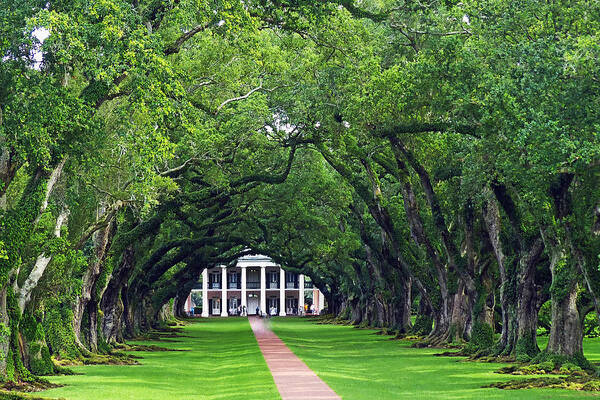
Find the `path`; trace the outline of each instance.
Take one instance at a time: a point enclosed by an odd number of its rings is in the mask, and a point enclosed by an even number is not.
[[[260,348],[273,377],[282,399],[283,400],[325,400],[342,399],[324,382],[303,362],[289,349],[277,335],[270,330],[263,319],[256,317],[249,317],[249,321]]]

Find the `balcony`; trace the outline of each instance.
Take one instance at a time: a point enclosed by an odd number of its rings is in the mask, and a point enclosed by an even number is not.
[[[268,282],[267,289],[279,289],[279,283],[277,282]]]
[[[286,282],[286,289],[298,289],[299,287],[298,282]]]
[[[241,289],[241,283],[237,282],[229,282],[228,285],[228,289]]]
[[[249,289],[260,289],[260,283],[259,281],[253,282],[248,281],[247,283],[246,281],[246,288]]]
[[[209,285],[209,289],[221,289],[221,283],[219,282],[211,282]]]

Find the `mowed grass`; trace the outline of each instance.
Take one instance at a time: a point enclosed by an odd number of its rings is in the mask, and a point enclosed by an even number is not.
[[[155,342],[137,342],[186,351],[170,352],[138,352],[132,353],[143,357],[141,365],[129,366],[88,366],[72,368],[85,375],[50,377],[51,382],[64,384],[68,386],[42,392],[45,397],[78,400],[152,400],[219,399],[280,399],[279,394],[246,318],[211,319],[192,323],[184,328],[183,337]]]
[[[288,346],[297,355],[335,391],[344,399],[508,399],[551,399],[596,398],[594,394],[586,392],[551,389],[502,390],[493,388],[481,388],[486,384],[520,377],[503,375],[493,373],[503,364],[463,362],[458,358],[432,356],[441,350],[411,348],[408,342],[391,340],[387,337],[374,334],[374,330],[360,330],[348,326],[318,325],[304,318],[273,318],[272,329]],[[584,345],[586,354],[591,361],[600,361],[600,339],[588,339]],[[545,345],[545,338],[540,338],[540,345]]]

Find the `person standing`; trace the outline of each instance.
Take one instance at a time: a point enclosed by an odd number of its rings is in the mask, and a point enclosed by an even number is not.
[[[256,310],[256,314],[257,316],[261,316],[260,313],[260,309],[257,305]]]

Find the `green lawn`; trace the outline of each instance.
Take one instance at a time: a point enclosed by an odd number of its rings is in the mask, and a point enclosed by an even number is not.
[[[142,365],[130,366],[89,366],[72,368],[85,375],[71,376],[51,377],[50,381],[68,385],[61,388],[45,391],[43,396],[82,400],[143,400],[166,399],[173,400],[196,399],[280,399],[279,394],[248,323],[247,319],[237,318],[203,320],[185,327],[184,334],[191,337],[176,338],[177,342],[151,342],[164,347],[187,350],[183,352],[136,352],[135,354],[143,356]]]
[[[466,362],[461,362],[456,358],[434,357],[435,349],[412,349],[407,343],[376,335],[373,330],[360,330],[345,326],[317,325],[306,319],[290,318],[273,318],[272,323],[273,329],[299,357],[339,394],[345,399],[512,399],[548,399],[594,397],[593,394],[562,390],[530,390],[508,391],[481,388],[482,385],[514,377],[492,373],[501,365]],[[51,381],[68,385],[44,392],[44,397],[74,400],[144,400],[165,399],[172,400],[195,399],[280,399],[277,390],[246,319],[229,318],[201,320],[184,327],[184,336],[171,341],[150,342],[168,348],[187,350],[182,352],[140,352],[135,354],[143,356],[142,365],[132,366],[89,366],[73,368],[84,375],[51,377]],[[600,362],[600,339],[587,339],[584,345],[588,358],[594,362]],[[546,338],[540,338],[540,345],[545,345]]]
[[[440,350],[410,348],[406,342],[393,341],[386,337],[373,334],[374,330],[360,330],[346,326],[316,325],[307,320],[295,318],[275,318],[272,322],[273,329],[290,348],[295,353],[344,399],[512,399],[548,399],[597,397],[590,393],[562,390],[514,390],[484,389],[480,387],[491,382],[516,378],[492,373],[501,365],[466,362],[459,362],[457,358],[431,356]],[[585,342],[586,354],[592,361],[600,361],[600,339],[590,339]]]

